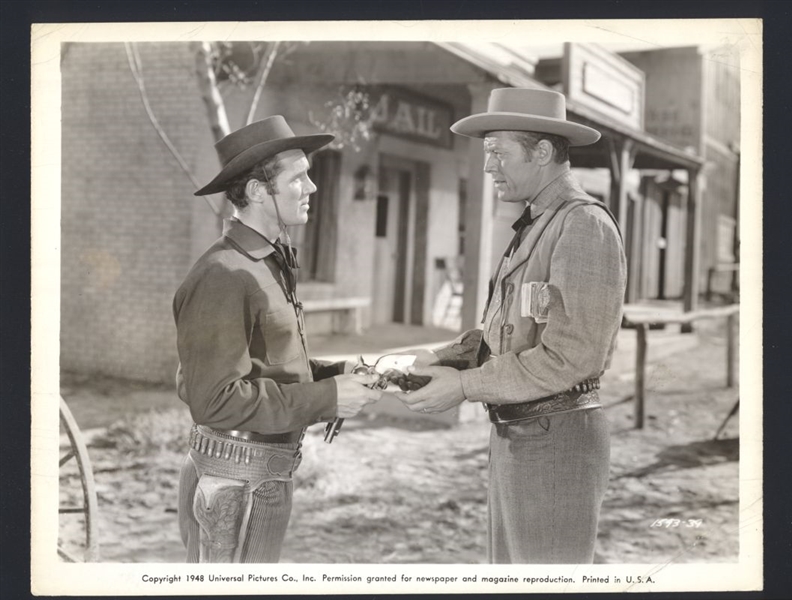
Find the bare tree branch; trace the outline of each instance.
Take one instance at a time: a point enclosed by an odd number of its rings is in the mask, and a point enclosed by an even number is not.
[[[143,78],[140,58],[135,44],[131,44],[127,42],[125,46],[126,51],[131,72],[136,82],[144,108],[152,125],[167,148],[176,160],[180,167],[190,180],[196,190],[201,187],[186,163],[161,126],[150,105]],[[217,216],[221,213],[212,203],[207,196],[203,198]]]
[[[275,58],[277,57],[280,41],[276,41],[269,44],[264,56],[262,58],[262,65],[258,81],[245,124],[248,125],[253,121],[260,97],[272,68]]]
[[[206,107],[211,129],[215,143],[230,133],[229,125],[223,99],[218,89],[212,62],[213,51],[210,43],[206,42],[201,43],[195,42],[192,47],[196,52],[196,73],[200,92]]]

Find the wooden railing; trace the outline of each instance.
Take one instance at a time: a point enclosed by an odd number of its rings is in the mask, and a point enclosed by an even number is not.
[[[730,289],[728,296],[734,298],[736,291],[734,287],[735,278],[738,277],[740,264],[738,263],[723,263],[709,268],[707,274],[707,282],[705,296],[706,300],[708,301],[712,300],[715,292],[714,285],[715,278],[722,273],[731,273],[733,279],[729,287]]]
[[[727,326],[726,386],[730,388],[735,386],[737,369],[738,347],[737,332],[738,326],[739,304],[733,304],[728,306],[685,312],[678,312],[666,311],[650,312],[645,310],[631,310],[626,306],[624,318],[626,323],[635,327],[637,336],[635,372],[635,428],[642,429],[644,425],[645,409],[645,378],[647,355],[647,331],[650,325],[659,324],[690,324],[699,319],[726,318]]]

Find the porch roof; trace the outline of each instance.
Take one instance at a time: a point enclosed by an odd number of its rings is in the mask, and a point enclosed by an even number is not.
[[[696,170],[702,167],[704,159],[691,150],[682,149],[645,131],[636,129],[600,114],[579,103],[567,99],[567,117],[571,121],[590,126],[601,132],[602,138],[595,145],[572,148],[570,152],[574,167],[586,168],[609,168],[611,164],[609,141],[630,139],[635,147],[634,169],[691,169]],[[554,90],[534,77],[532,61],[512,48],[498,44],[470,44],[454,42],[450,43],[436,43],[437,46],[482,70],[507,86]]]

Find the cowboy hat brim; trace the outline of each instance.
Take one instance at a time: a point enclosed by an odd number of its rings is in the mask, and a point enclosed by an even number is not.
[[[569,121],[548,117],[532,116],[521,113],[505,112],[495,112],[477,114],[466,117],[458,121],[451,126],[451,131],[457,134],[474,138],[484,138],[487,133],[495,131],[520,131],[544,133],[556,135],[566,138],[571,146],[581,146],[593,144],[599,140],[601,136],[599,132],[589,127]]]
[[[241,152],[227,163],[213,180],[205,186],[194,193],[196,197],[226,191],[228,182],[260,162],[276,154],[289,150],[302,150],[307,154],[315,151],[331,143],[336,137],[330,134],[312,134],[314,135],[287,137],[259,143]]]

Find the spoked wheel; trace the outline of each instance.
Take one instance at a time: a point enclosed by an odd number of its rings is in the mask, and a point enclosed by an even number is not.
[[[79,536],[67,535],[58,541],[58,554],[67,562],[94,562],[98,560],[99,550],[96,524],[98,515],[97,497],[92,467],[82,433],[66,403],[61,396],[60,401],[60,415],[61,431],[67,434],[69,445],[61,447],[62,456],[59,463],[59,517],[61,533],[82,529],[84,534]],[[70,538],[78,537],[76,541]]]

